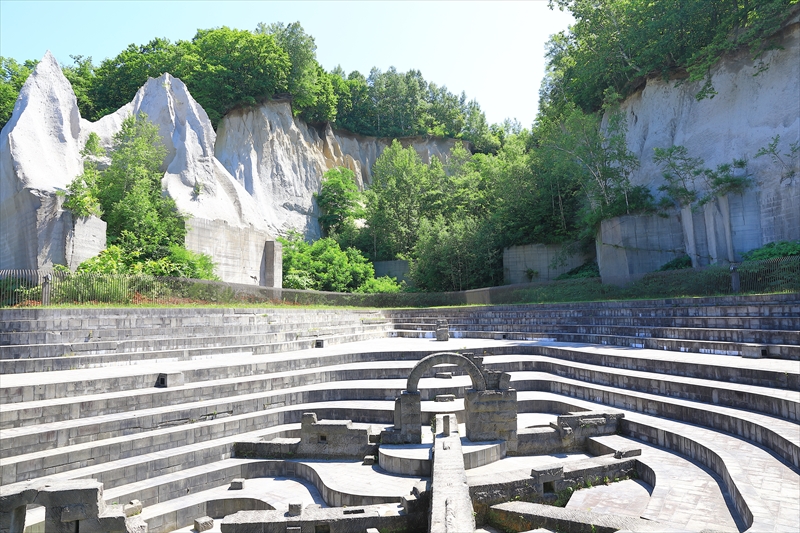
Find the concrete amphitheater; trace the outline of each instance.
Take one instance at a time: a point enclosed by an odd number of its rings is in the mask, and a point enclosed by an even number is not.
[[[0,532],[181,531],[322,533],[404,531],[799,531],[800,511],[800,293],[779,295],[616,302],[394,310],[294,309],[0,309]],[[550,505],[570,494],[566,507]]]

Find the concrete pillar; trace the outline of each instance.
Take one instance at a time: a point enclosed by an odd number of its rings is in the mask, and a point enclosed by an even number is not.
[[[266,241],[264,248],[264,261],[262,265],[262,275],[263,285],[267,287],[278,288],[282,288],[282,245],[276,241]]]
[[[515,451],[517,446],[517,395],[515,389],[478,391],[471,389],[466,391],[465,400],[465,421],[467,438],[473,442],[497,440],[505,440],[508,451]]]
[[[415,392],[403,391],[398,399],[399,401],[399,424],[404,443],[421,443],[421,397],[419,391]],[[397,426],[397,420],[395,425]]]

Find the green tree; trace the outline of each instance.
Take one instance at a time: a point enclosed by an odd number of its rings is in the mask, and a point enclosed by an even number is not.
[[[293,109],[296,115],[302,112],[305,119],[316,122],[334,120],[336,113],[336,98],[331,80],[326,72],[319,65],[316,59],[316,45],[313,37],[306,33],[298,21],[287,25],[280,22],[269,24],[258,23],[255,34],[271,35],[279,46],[287,53],[291,66],[287,78],[288,92],[292,95]]]
[[[384,151],[373,166],[373,180],[369,189],[365,192],[367,233],[373,240],[370,253],[373,260],[392,260],[410,253],[417,239],[417,231],[426,201],[426,197],[430,194],[428,170],[412,147],[405,148],[395,139]]]
[[[3,128],[10,119],[21,88],[35,67],[38,62],[29,60],[21,64],[11,58],[0,56],[0,128]]]
[[[215,29],[198,31],[192,42],[194,54],[189,65],[191,69],[184,80],[195,99],[203,106],[212,122],[216,125],[228,111],[239,106],[253,106],[277,93],[287,92],[287,83],[291,68],[289,57],[270,35],[222,27]]]
[[[320,239],[310,244],[304,241],[299,234],[293,234],[286,238],[278,238],[283,246],[283,284],[284,288],[341,292],[353,292],[361,289],[361,292],[374,292],[379,288],[386,289],[387,280],[375,281],[373,266],[360,252],[352,248],[342,251],[337,242],[330,238]]]
[[[76,97],[81,116],[92,120],[96,120],[96,116],[95,103],[92,97],[92,92],[96,81],[95,68],[92,62],[92,58],[79,55],[70,55],[73,62],[72,66],[63,67],[62,70],[65,76],[71,84]]]
[[[360,195],[355,180],[355,174],[350,170],[342,166],[328,170],[324,175],[320,193],[316,196],[318,205],[322,213],[318,220],[323,231],[327,235],[340,234],[348,224],[352,225],[354,219],[358,217]]]
[[[95,132],[91,132],[81,153],[84,158],[84,172],[69,183],[65,193],[66,197],[63,207],[69,210],[77,216],[83,217],[91,215],[101,217],[103,213],[98,194],[98,184],[100,177],[97,163],[93,158],[104,154],[99,137]]]
[[[94,71],[95,78],[89,90],[89,95],[93,104],[91,108],[95,114],[84,116],[90,120],[95,120],[115,111],[132,100],[139,89],[150,77],[156,78],[167,72],[181,79],[188,73],[185,66],[193,61],[184,58],[193,52],[191,44],[186,42],[172,43],[166,38],[155,38],[146,44],[140,45],[131,44],[117,56],[104,60]]]
[[[161,168],[166,152],[158,132],[158,127],[148,121],[143,113],[136,117],[130,116],[123,121],[122,128],[114,137],[114,145],[111,157],[112,163],[97,179],[97,197],[105,214],[109,242],[120,246],[127,251],[137,250],[143,259],[157,259],[168,255],[169,246],[175,244],[183,246],[185,235],[184,217],[178,213],[174,200],[162,194],[161,180],[164,174]]]
[[[414,248],[410,274],[416,286],[421,289],[433,292],[458,291],[494,285],[502,281],[501,258],[491,226],[469,216],[454,219],[448,223],[442,216],[437,216],[433,220],[423,219],[419,229],[419,238]]]

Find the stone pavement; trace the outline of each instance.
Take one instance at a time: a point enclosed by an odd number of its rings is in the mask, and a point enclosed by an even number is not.
[[[643,462],[654,471],[656,482],[655,487],[649,486],[649,497],[641,499],[648,505],[640,511],[640,517],[685,528],[692,531],[713,530],[736,532],[745,529],[744,524],[734,518],[736,513],[732,511],[733,503],[727,493],[720,484],[721,478],[704,467],[677,454],[640,441],[617,435],[594,438],[598,441],[615,449],[632,446],[641,448],[642,455],[636,458]],[[574,506],[588,510],[586,506],[597,506],[596,499],[587,494],[582,501],[584,490],[575,493],[568,506]],[[595,507],[594,512],[604,512]],[[581,498],[572,502],[579,494]]]

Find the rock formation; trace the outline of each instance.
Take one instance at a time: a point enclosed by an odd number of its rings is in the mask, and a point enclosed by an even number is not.
[[[204,110],[190,95],[184,83],[168,74],[147,81],[128,105],[94,123],[81,119],[74,91],[49,51],[23,86],[12,117],[0,135],[0,269],[22,268],[37,269],[63,263],[73,268],[105,247],[104,222],[95,218],[74,220],[70,212],[62,209],[63,197],[58,195],[84,169],[80,151],[93,131],[108,151],[125,118],[143,112],[157,125],[168,152],[162,167],[164,190],[175,200],[179,210],[188,215],[186,244],[189,249],[210,254],[218,265],[217,274],[226,281],[266,284],[280,279],[280,249],[264,244],[274,236],[296,230],[313,239],[320,236],[314,193],[318,193],[324,172],[338,165],[353,169],[361,189],[371,180],[371,166],[390,141],[333,131],[329,126],[319,130],[293,117],[289,101],[273,101],[251,109],[234,111],[225,117],[217,136]],[[413,146],[424,161],[445,156],[458,140],[411,138],[403,141],[406,146]]]
[[[697,267],[711,263],[740,261],[742,253],[773,241],[800,239],[800,176],[790,179],[781,178],[784,170],[767,156],[754,157],[759,149],[767,146],[776,135],[780,135],[780,153],[788,152],[790,144],[800,142],[800,27],[800,15],[796,12],[775,37],[779,46],[754,61],[746,48],[724,58],[710,71],[716,96],[698,101],[695,97],[704,82],[676,84],[675,80],[649,79],[643,89],[626,99],[621,106],[628,125],[627,146],[640,160],[641,165],[632,180],[634,185],[645,185],[658,195],[657,188],[663,183],[662,170],[653,162],[654,149],[680,145],[687,148],[690,157],[701,158],[708,169],[743,158],[748,159],[747,170],[755,184],[744,195],[731,194],[715,199],[699,208],[681,210],[676,220],[645,220],[641,217],[623,217],[603,222],[598,239],[598,259],[604,281],[626,283],[678,256],[688,253]]]
[[[0,134],[0,269],[34,269],[47,265],[68,263],[66,240],[68,235],[76,229],[71,216],[60,208],[64,200],[56,195],[56,191],[64,190],[71,180],[83,171],[80,149],[81,121],[74,92],[54,57],[48,51],[22,88],[11,118]],[[77,253],[81,257],[94,255],[105,246],[105,230],[99,249],[82,250]]]
[[[312,195],[319,192],[324,171],[340,165],[354,171],[358,186],[362,189],[371,182],[371,170],[375,161],[390,143],[391,139],[359,136],[348,132],[335,131],[328,125],[318,129],[293,116],[289,101],[269,101],[256,108],[237,110],[227,114],[219,126],[215,154],[229,172],[235,177],[263,208],[273,233],[284,234],[291,230],[298,231],[310,238],[319,238],[320,230],[317,220],[318,212]],[[423,161],[429,162],[432,157],[444,158],[459,140],[414,137],[400,140],[404,146],[413,146]]]

